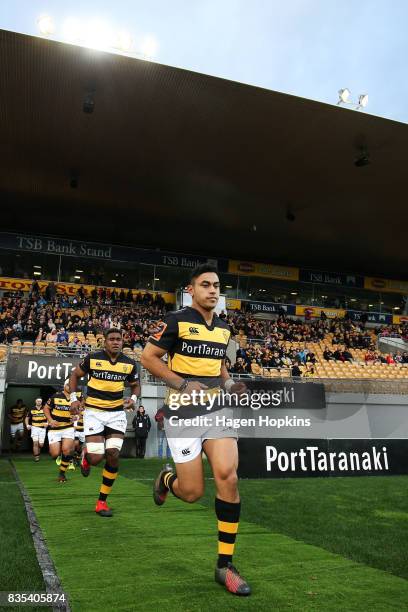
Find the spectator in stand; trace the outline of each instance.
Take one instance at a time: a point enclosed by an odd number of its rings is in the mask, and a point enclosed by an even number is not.
[[[297,359],[302,363],[306,363],[306,359],[308,352],[309,351],[305,348],[302,348],[297,354]]]
[[[345,349],[342,354],[343,354],[344,361],[353,362],[353,356],[351,352],[349,350]]]
[[[38,280],[33,280],[33,283],[32,283],[29,295],[29,297],[36,297],[40,295],[40,290],[39,283],[36,281]]]
[[[333,353],[333,352],[326,348],[323,352],[323,356],[326,361],[334,361],[335,359]]]
[[[339,347],[333,354],[335,360],[338,361],[344,362],[345,360],[343,352]]]
[[[377,360],[377,357],[374,351],[370,350],[368,350],[364,357],[364,362],[365,360],[366,364],[373,363]]]
[[[56,344],[57,340],[57,331],[55,327],[46,335],[46,340],[47,344]]]
[[[58,344],[68,344],[69,337],[64,327],[61,327],[61,328],[57,334],[57,340],[56,340]]]
[[[317,361],[315,354],[313,352],[309,352],[308,354],[307,352],[306,358],[305,360],[306,364],[311,363],[311,364],[315,364]]]
[[[46,341],[47,333],[42,327],[40,327],[36,338],[35,342],[44,342]]]
[[[302,373],[300,367],[301,363],[298,359],[292,367],[291,372],[292,377],[297,378],[302,376]]]
[[[315,371],[314,364],[312,363],[307,363],[306,365],[306,369],[303,374],[303,377],[312,377],[315,375]]]
[[[54,282],[50,282],[46,287],[45,292],[45,298],[47,302],[51,302],[55,300],[56,294],[56,288]]]
[[[231,371],[234,373],[239,374],[248,374],[249,372],[248,364],[246,363],[242,357],[238,357]]]

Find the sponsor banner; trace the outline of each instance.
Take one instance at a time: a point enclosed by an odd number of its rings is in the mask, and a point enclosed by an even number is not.
[[[103,260],[112,260],[117,259],[127,261],[132,261],[136,258],[132,257],[133,249],[125,247],[117,247],[84,241],[69,240],[61,238],[46,237],[37,235],[25,235],[0,232],[0,248],[14,250],[22,252],[35,252],[54,255],[61,255],[85,258],[93,258]]]
[[[335,273],[313,270],[308,270],[300,269],[299,280],[303,282],[323,284],[327,284],[350,287],[363,288],[364,286],[364,277],[356,275],[339,273]]]
[[[267,263],[258,263],[234,260],[229,260],[228,267],[228,273],[271,278],[286,280],[299,280],[299,269],[294,267],[280,266]]]
[[[3,277],[0,277],[0,290],[13,291],[20,290],[24,292],[29,292],[34,281],[30,279],[19,279]],[[82,288],[86,296],[90,296],[92,291],[95,287],[95,285],[84,285],[72,283],[61,283],[55,283],[56,289],[58,294],[65,294],[69,296],[75,296],[80,288]],[[167,303],[175,303],[175,294],[167,292],[156,292],[153,291],[148,293],[154,296],[159,293]],[[46,288],[50,281],[40,281],[37,281],[42,292]],[[118,295],[122,289],[122,288],[114,286],[116,287],[105,287],[108,293],[114,289]],[[139,293],[143,295],[147,292],[145,291],[140,291],[132,288],[132,295],[135,296]],[[129,292],[127,288],[123,288],[125,293]]]
[[[321,312],[324,312],[327,318],[334,318],[338,317],[342,318],[346,315],[346,310],[342,309],[313,307],[314,306],[296,306],[296,315],[301,316],[321,317]]]
[[[253,380],[245,381],[246,386],[250,390],[251,394],[266,392],[270,394],[276,394],[280,395],[279,409],[304,410],[316,409],[321,410],[326,408],[325,386],[321,383],[305,384],[301,382],[293,381],[289,383],[280,381],[273,381],[268,379]],[[258,409],[262,407],[262,403],[261,405],[253,409]]]
[[[408,316],[406,315],[393,315],[392,318],[392,323],[396,325],[399,325],[404,323],[408,323]]]
[[[81,357],[77,356],[64,357],[58,356],[11,354],[7,363],[6,379],[8,384],[12,383],[22,385],[41,385],[62,386],[64,382],[69,376],[71,372],[81,361]]]
[[[384,279],[380,278],[369,277],[365,277],[364,282],[364,288],[367,289],[374,290],[378,292],[392,292],[404,294],[408,294],[408,281],[404,281]]]
[[[148,264],[181,268],[192,269],[201,264],[206,263],[217,267],[220,272],[227,272],[227,260],[213,258],[189,255],[182,255],[169,252],[155,251],[142,251],[140,254],[140,262]]]
[[[247,308],[249,308],[251,312],[257,312],[278,314],[283,311],[285,314],[292,315],[296,314],[296,306],[293,304],[284,304],[261,302],[246,302]]]
[[[226,308],[230,310],[240,310],[242,305],[242,303],[240,299],[238,299],[226,298]]]
[[[201,263],[210,263],[217,266],[220,271],[227,271],[228,259],[213,259],[206,257],[178,254],[173,252],[151,251],[144,249],[107,245],[85,241],[69,240],[57,237],[46,237],[38,235],[25,235],[0,232],[0,248],[14,250],[22,252],[34,252],[52,255],[59,255],[113,261],[137,262],[149,264],[192,269]]]
[[[294,439],[253,439],[245,438],[239,440],[239,477],[244,478],[271,478],[348,476],[406,474],[408,470],[408,439]]]
[[[366,320],[367,322],[381,324],[385,325],[392,324],[393,320],[393,315],[386,313],[371,313],[359,311],[346,311],[351,320],[356,322]]]

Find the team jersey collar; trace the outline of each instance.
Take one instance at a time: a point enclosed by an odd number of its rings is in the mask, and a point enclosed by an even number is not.
[[[188,306],[187,307],[187,308],[194,312],[197,317],[198,317],[208,330],[213,331],[214,328],[218,317],[216,313],[214,311],[211,325],[208,325],[202,314],[196,309],[192,307]]]
[[[114,364],[118,363],[121,353],[119,353],[117,359],[114,361],[112,360],[106,350],[105,349],[102,351],[111,365],[116,365]]]

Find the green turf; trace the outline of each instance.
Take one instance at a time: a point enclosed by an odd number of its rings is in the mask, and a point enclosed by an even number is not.
[[[305,542],[408,579],[408,476],[388,477],[361,477],[253,480],[241,480],[239,485],[243,501],[242,519]],[[139,462],[125,461],[120,472],[130,478],[150,478],[154,461]],[[212,509],[214,502],[214,484],[212,480],[207,480],[205,497],[200,502]],[[207,463],[206,476],[211,476]]]
[[[46,592],[40,568],[38,564],[25,510],[24,503],[9,463],[6,459],[0,459],[0,591]],[[45,607],[34,607],[29,610],[45,610]],[[18,609],[14,607],[9,609]]]
[[[330,509],[333,517],[337,517],[341,503],[347,504],[352,490],[361,503],[359,510],[343,508],[339,516],[346,516],[350,522],[364,514],[364,505],[369,520],[374,492],[367,494],[377,481],[382,498],[385,484],[376,478],[333,480],[333,489],[328,489],[325,479],[286,481],[241,481],[244,512],[240,527],[235,562],[251,583],[254,593],[249,599],[234,598],[213,581],[212,575],[216,556],[216,529],[210,480],[208,496],[202,504],[187,505],[171,497],[163,508],[154,507],[151,497],[151,479],[157,471],[158,461],[124,460],[110,501],[116,513],[112,519],[103,519],[92,513],[100,482],[100,471],[95,469],[87,480],[77,473],[68,474],[69,481],[65,486],[55,483],[56,465],[46,460],[35,466],[29,460],[18,460],[15,465],[30,494],[64,587],[69,595],[74,612],[109,610],[161,610],[183,612],[206,610],[298,610],[345,611],[370,610],[382,611],[405,609],[408,599],[408,582],[402,578],[333,553],[323,548],[343,522],[339,520],[330,528],[330,518],[321,519],[319,529],[327,532],[321,534],[320,547],[301,541],[313,537],[317,540],[316,528],[298,526]],[[393,496],[388,504],[384,494],[384,502],[376,504],[375,517],[390,524],[404,516],[403,503],[395,505]],[[349,542],[348,547],[358,552],[371,534],[362,528],[362,543]],[[406,480],[389,478],[397,483],[394,492],[404,496]],[[337,498],[321,505],[321,496],[336,491]],[[284,523],[292,524],[292,538],[282,532]],[[308,502],[303,501],[306,483],[312,483]],[[392,540],[383,552],[384,559],[392,553]],[[398,546],[395,556],[405,554],[406,542],[403,554]],[[345,490],[341,484],[350,480],[350,486]],[[355,537],[355,529],[343,537]],[[282,514],[278,522],[275,515],[278,509]],[[289,499],[287,509],[281,496]],[[396,568],[403,564],[399,559]]]

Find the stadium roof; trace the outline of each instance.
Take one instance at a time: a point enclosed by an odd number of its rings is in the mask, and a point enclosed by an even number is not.
[[[408,278],[406,247],[408,173],[406,167],[407,125],[353,111],[184,70],[0,30],[0,117],[0,185],[3,230],[50,234],[111,243],[160,248],[202,254],[403,278]],[[371,164],[356,168],[354,160],[368,151]],[[94,113],[85,113],[82,107],[88,94],[94,99]]]

